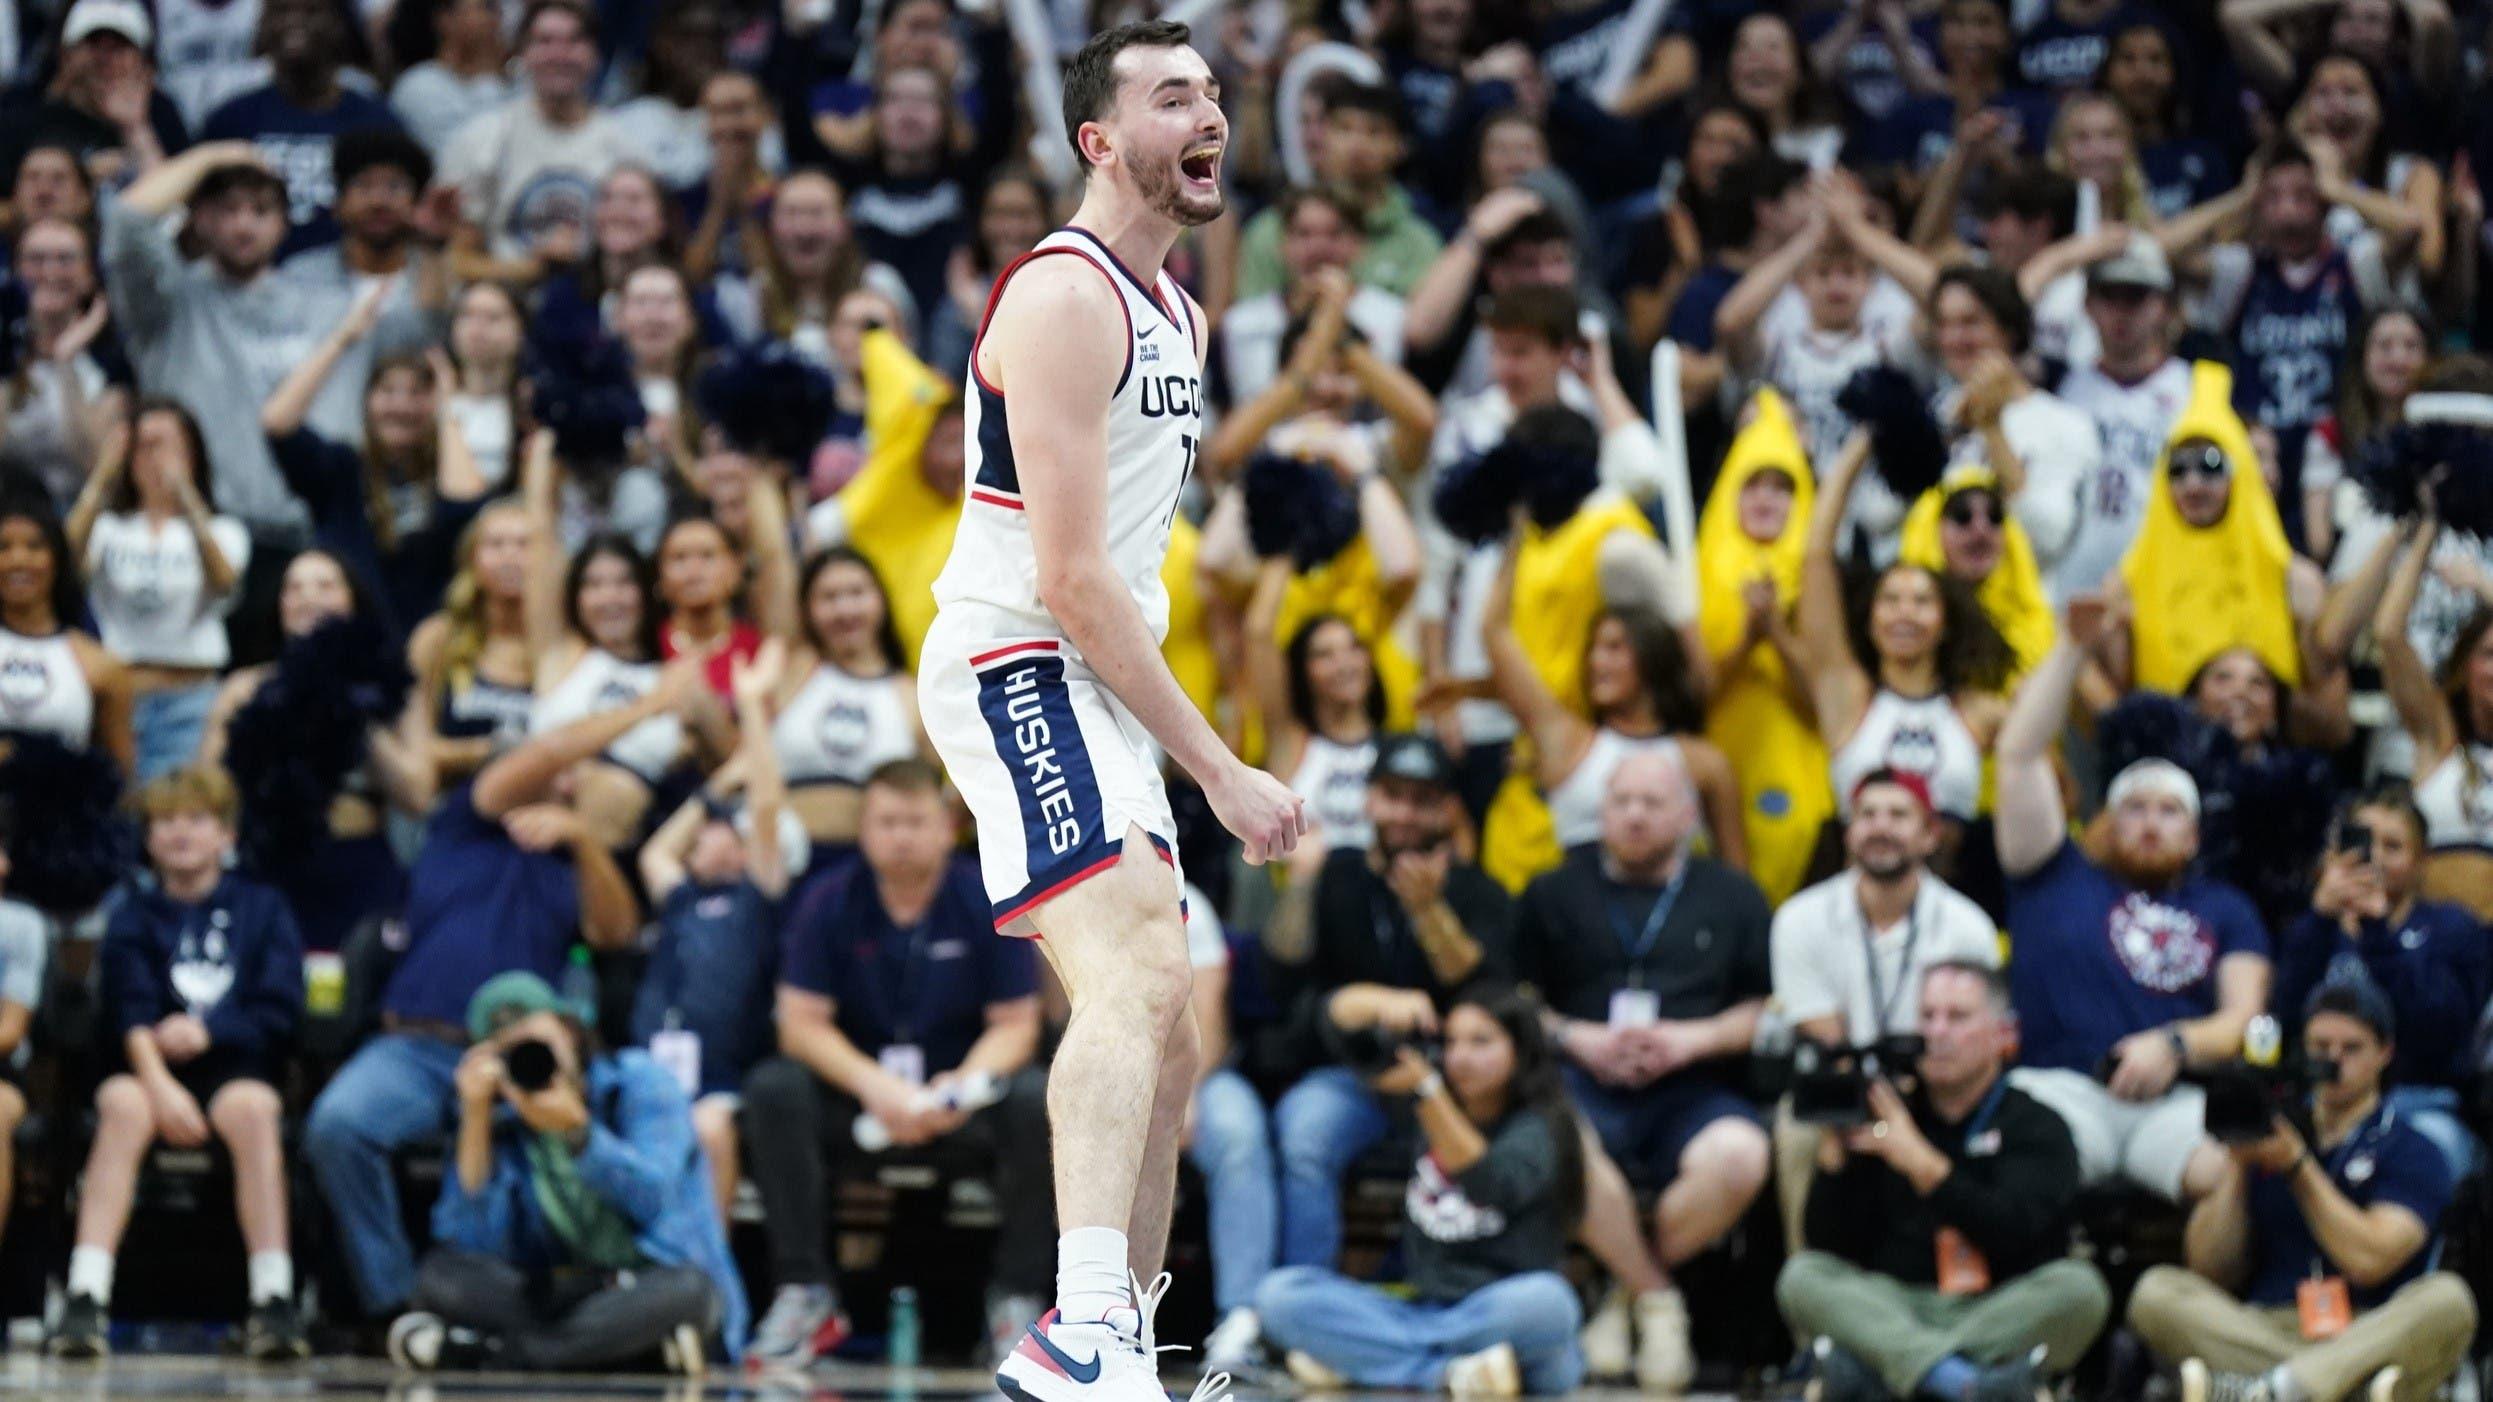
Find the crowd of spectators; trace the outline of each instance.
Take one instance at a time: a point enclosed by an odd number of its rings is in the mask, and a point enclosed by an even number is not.
[[[1203,1185],[1214,1311],[1206,1367],[1310,1385],[1562,1394],[1590,1377],[1680,1392],[1723,1363],[1693,1341],[1683,1271],[1736,1240],[1784,1253],[1772,1292],[1818,1398],[2034,1398],[2124,1326],[2189,1401],[2433,1397],[2473,1350],[2474,1298],[2440,1262],[2444,1215],[2481,1183],[2493,909],[2493,361],[2480,352],[2493,243],[2475,166],[2493,160],[2493,24],[2448,0],[666,0],[20,0],[0,25],[0,1234],[25,1124],[82,1155],[50,1351],[109,1351],[116,1259],[159,1144],[230,1160],[255,1359],[304,1357],[316,1321],[409,1367],[801,1366],[852,1343],[831,1217],[840,1185],[888,1152],[987,1181],[1002,1225],[977,1276],[1004,1349],[1049,1289],[1046,1066],[1065,1014],[1045,960],[995,932],[913,683],[966,483],[964,381],[996,289],[1080,196],[1056,75],[1090,34],[1137,18],[1185,19],[1223,88],[1227,214],[1181,239],[1168,270],[1203,305],[1206,431],[1168,555],[1170,667],[1223,737],[1305,798],[1311,837],[1284,863],[1251,867],[1173,770],[1201,1063],[1184,1149]],[[2117,1282],[2070,1249],[2084,1195],[2124,1191],[2186,1218],[2179,1260]],[[1408,1176],[1396,1293],[1344,1273],[1346,1183]],[[309,1320],[291,1243],[313,1213],[344,1268]],[[410,1152],[442,1160],[438,1201],[399,1200]],[[740,1269],[729,1229],[759,1212],[768,1248]]]

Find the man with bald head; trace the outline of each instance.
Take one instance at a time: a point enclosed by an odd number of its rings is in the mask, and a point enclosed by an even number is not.
[[[1587,1240],[1619,1279],[1620,1294],[1590,1334],[1589,1363],[1610,1373],[1625,1365],[1625,1317],[1631,1302],[1637,1340],[1633,1373],[1645,1387],[1685,1388],[1690,1367],[1684,1306],[1667,1273],[1714,1244],[1738,1222],[1767,1179],[1770,1145],[1758,1111],[1735,1089],[1771,984],[1768,903],[1745,875],[1691,851],[1700,818],[1693,782],[1674,749],[1653,747],[1621,761],[1604,793],[1600,841],[1533,882],[1521,899],[1516,930],[1518,972],[1547,1002],[1573,1100],[1611,1158],[1636,1185],[1662,1190],[1650,1229],[1636,1223],[1625,1192],[1605,1192],[1605,1165],[1596,1157],[1585,1228]],[[1604,1218],[1624,1200],[1624,1229]]]

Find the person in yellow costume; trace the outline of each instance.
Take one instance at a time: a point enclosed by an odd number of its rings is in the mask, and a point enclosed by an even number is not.
[[[892,619],[912,670],[936,608],[930,589],[949,554],[960,513],[966,446],[957,388],[917,358],[897,333],[873,326],[860,339],[861,374],[866,394],[866,462],[841,490],[814,507],[807,521],[810,548],[851,543],[872,565],[889,590]]]
[[[1790,627],[1814,493],[1813,475],[1786,403],[1771,389],[1760,389],[1752,401],[1748,421],[1734,438],[1698,521],[1697,538],[1701,637],[1712,662],[1714,688],[1704,733],[1725,756],[1739,783],[1741,820],[1750,874],[1774,904],[1800,888],[1822,825],[1835,812],[1824,746],[1806,716],[1806,698],[1798,687],[1797,644]]]
[[[2015,659],[2010,684],[2040,662],[2057,639],[2057,626],[2031,541],[2024,528],[2005,507],[2005,495],[1997,472],[1985,462],[1959,462],[1948,467],[1938,484],[1922,494],[1908,512],[1900,533],[1900,560],[1937,571],[1972,588],[1984,612],[2009,645]]]
[[[2249,432],[2231,405],[2232,374],[2224,366],[2202,361],[2193,368],[2191,397],[2176,421],[2154,472],[2144,520],[2118,571],[2114,605],[2128,625],[2110,638],[2103,661],[2115,687],[2186,695],[2200,669],[2235,648],[2247,648],[2285,688],[2301,687],[2306,678],[2304,628],[2317,617],[2323,586],[2317,567],[2293,554]]]

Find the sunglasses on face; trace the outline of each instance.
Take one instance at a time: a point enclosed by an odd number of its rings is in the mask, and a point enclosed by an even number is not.
[[[1960,528],[1967,528],[1976,526],[1995,527],[2001,523],[2000,509],[1996,501],[1981,495],[1966,493],[1949,500],[1943,508],[1943,517],[1948,524]]]
[[[2202,477],[2215,482],[2229,478],[2232,470],[2230,461],[2222,450],[2211,445],[2204,445],[2179,450],[2170,459],[2169,474],[2176,482]]]

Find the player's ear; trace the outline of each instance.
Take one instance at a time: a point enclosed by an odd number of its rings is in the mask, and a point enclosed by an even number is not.
[[[1084,122],[1077,130],[1076,145],[1088,164],[1095,165],[1105,164],[1114,152],[1104,127],[1097,121]]]

